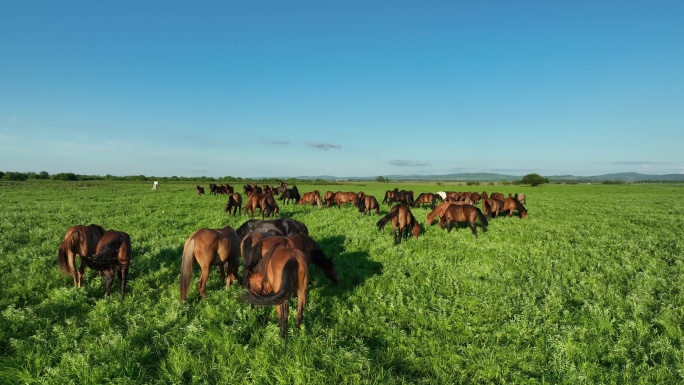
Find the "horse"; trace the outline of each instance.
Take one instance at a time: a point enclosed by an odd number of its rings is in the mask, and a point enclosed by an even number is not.
[[[396,192],[393,197],[388,200],[388,204],[396,203],[408,205],[406,206],[412,206],[414,201],[414,195],[413,191],[409,190],[403,190]]]
[[[504,201],[498,199],[486,198],[482,200],[482,208],[487,218],[498,217],[499,213],[503,207]]]
[[[266,220],[250,219],[243,223],[236,231],[239,240],[242,241],[247,234],[251,232],[260,232],[262,233],[273,232],[277,235],[291,235],[301,233],[308,234],[308,228],[304,223],[290,218],[277,218],[279,219]]]
[[[249,283],[249,279],[257,265],[262,258],[274,244],[281,244],[287,247],[298,249],[305,253],[307,265],[313,263],[322,269],[325,275],[334,283],[338,283],[339,277],[334,263],[331,258],[327,257],[320,247],[308,234],[302,233],[284,236],[276,235],[272,232],[266,233],[260,233],[252,232],[247,235],[241,243],[241,251],[243,267],[243,286]]]
[[[357,197],[356,193],[352,192],[336,192],[332,201],[336,203],[339,209],[343,203],[351,203],[356,206],[357,202]],[[326,205],[329,207],[331,203],[331,201],[328,201]]]
[[[421,193],[415,200],[413,204],[413,207],[417,207],[425,205],[425,204],[430,205],[431,209],[435,207],[436,201],[443,201],[442,197],[440,195],[431,193]]]
[[[307,203],[313,206],[316,205],[319,207],[323,206],[322,205],[322,199],[318,190],[313,190],[315,191],[304,193],[304,194],[298,202],[299,205],[303,205],[303,204]]]
[[[277,203],[273,196],[268,195],[264,194],[260,194],[259,205],[261,209],[262,219],[268,216],[275,215],[279,214],[279,208]]]
[[[246,212],[251,218],[253,218],[255,210],[259,209],[263,217],[263,209],[261,205],[261,200],[262,196],[260,194],[252,193],[248,196],[245,206],[242,210]]]
[[[526,204],[526,195],[522,193],[514,193],[512,197],[518,201],[518,202]],[[510,194],[509,195],[510,197]]]
[[[387,190],[385,194],[382,202],[391,205],[390,201],[398,191],[398,188],[393,189],[395,190]]]
[[[379,220],[376,224],[378,231],[382,230],[388,221],[392,220],[392,231],[394,235],[394,243],[395,245],[400,243],[402,238],[407,239],[408,237],[409,225],[412,229],[412,235],[417,238],[420,233],[420,225],[411,212],[409,207],[402,204],[400,204],[393,207],[387,215]]]
[[[59,247],[58,254],[58,261],[62,272],[73,277],[74,287],[80,288],[82,284],[81,280],[85,270],[86,265],[83,259],[96,253],[98,243],[105,232],[104,228],[98,225],[92,224],[87,226],[83,225],[77,225],[72,227],[67,230],[64,238]],[[76,270],[75,259],[76,254],[80,257],[81,261],[78,271]]]
[[[201,299],[205,299],[205,288],[211,267],[218,264],[221,280],[226,282],[226,287],[230,286],[231,280],[237,280],[237,275],[239,264],[238,256],[239,250],[239,240],[236,231],[229,226],[219,229],[200,229],[194,232],[185,242],[181,261],[180,294],[181,302],[186,299],[188,288],[192,279],[193,266],[195,261],[200,265],[201,275],[198,287]]]
[[[329,204],[334,201],[334,199],[335,193],[331,191],[328,190],[325,195],[323,200],[325,201],[326,205],[326,207],[329,207]]]
[[[305,304],[309,278],[308,266],[304,252],[300,250],[275,244],[268,252],[261,261],[250,281],[251,290],[247,294],[240,297],[241,300],[260,306],[276,306],[278,317],[281,337],[285,338],[289,311],[289,298],[296,292],[298,299],[298,310],[296,318],[296,324],[299,329],[303,321],[303,312]]]
[[[500,211],[507,211],[509,217],[513,215],[513,211],[518,211],[520,218],[523,219],[527,216],[527,211],[523,205],[517,200],[513,198],[507,198],[503,200],[503,205]]]
[[[200,195],[205,195],[205,191],[204,188],[198,185],[196,185],[196,190],[199,196]]]
[[[130,236],[124,232],[111,230],[107,230],[102,236],[97,245],[96,252],[93,256],[83,258],[85,262],[90,268],[104,273],[106,285],[105,290],[105,296],[109,297],[114,275],[116,273],[120,281],[121,300],[124,300],[128,274],[132,251]]]
[[[431,225],[436,217],[439,216],[441,217],[446,209],[452,204],[460,205],[464,205],[468,203],[460,201],[456,201],[454,202],[450,201],[446,201],[441,203],[434,208],[431,212],[427,214],[426,220],[426,224]]]
[[[231,215],[232,210],[232,215],[237,216],[238,211],[241,216],[242,206],[242,196],[238,193],[232,193],[228,195],[228,200],[225,206],[225,211],[227,215]]]
[[[489,198],[494,199],[498,199],[502,200],[506,198],[505,197],[503,193],[498,192],[494,192],[489,195]]]
[[[379,214],[379,204],[377,200],[374,196],[370,195],[364,195],[362,198],[358,199],[357,207],[359,211],[364,213],[364,216],[372,211],[375,211],[375,214]]]
[[[479,219],[483,229],[483,233],[487,231],[488,222],[481,210],[477,207],[469,204],[461,205],[452,205],[454,204],[448,206],[438,222],[440,227],[450,232],[452,228],[451,225],[454,222],[467,222],[467,223],[475,237],[478,237],[477,231],[475,225],[475,220]]]
[[[293,187],[289,189],[286,188],[282,193],[281,196],[280,200],[285,204],[289,204],[290,201],[298,202],[301,198],[301,197],[296,186],[294,184]]]

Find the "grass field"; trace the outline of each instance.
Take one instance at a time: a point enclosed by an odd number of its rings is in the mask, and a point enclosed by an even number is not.
[[[336,287],[314,266],[302,329],[294,327],[293,298],[287,338],[281,339],[274,308],[252,307],[236,299],[244,291],[238,284],[226,289],[214,270],[207,285],[207,299],[199,302],[196,284],[200,271],[196,265],[188,302],[179,302],[180,258],[184,241],[195,229],[241,225],[248,217],[228,218],[223,211],[225,197],[197,196],[192,183],[165,183],[156,192],[148,182],[0,182],[0,383],[78,384],[129,383],[174,384],[316,384],[443,384],[447,383],[570,384],[672,384],[684,382],[684,292],[684,208],[684,187],[669,185],[545,185],[541,187],[432,185],[428,184],[298,185],[300,191],[363,191],[382,200],[385,189],[397,187],[422,192],[444,190],[526,192],[528,217],[491,219],[488,232],[476,239],[466,227],[447,233],[436,226],[426,227],[420,237],[395,246],[388,228],[379,233],[374,226],[379,216],[363,216],[352,207],[320,208],[281,204],[281,214],[303,221],[327,254],[333,256],[342,280]],[[62,274],[57,264],[57,249],[68,227],[92,222],[131,234],[133,256],[125,303],[114,288],[111,298],[104,298],[104,279],[87,269],[82,289],[74,289],[71,277]],[[413,209],[422,223],[430,209]]]

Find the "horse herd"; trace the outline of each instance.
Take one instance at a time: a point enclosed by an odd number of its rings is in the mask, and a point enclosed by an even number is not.
[[[361,192],[327,192],[323,198],[317,190],[301,195],[295,186],[288,188],[283,182],[276,188],[262,188],[246,185],[243,190],[247,196],[247,202],[243,209],[252,218],[256,209],[260,210],[262,219],[249,219],[236,229],[227,226],[220,229],[200,229],[192,233],[184,244],[181,260],[180,285],[180,300],[186,300],[195,262],[200,266],[201,274],[197,285],[200,298],[205,299],[205,289],[211,266],[218,266],[221,279],[227,286],[238,279],[238,268],[243,265],[242,284],[247,292],[239,298],[254,305],[275,306],[278,314],[281,336],[285,336],[289,311],[288,306],[290,297],[295,294],[298,298],[297,327],[302,323],[308,285],[310,264],[317,265],[334,284],[340,281],[334,262],[308,234],[308,229],[304,223],[290,218],[264,219],[280,212],[274,197],[280,193],[283,204],[293,202],[321,207],[351,203],[364,215],[372,213],[379,214],[379,203],[375,197]],[[414,200],[412,191],[394,189],[386,191],[383,202],[391,206],[390,212],[375,223],[379,232],[391,221],[395,245],[408,238],[409,230],[415,238],[421,234],[421,226],[409,208],[429,205],[432,209],[425,221],[430,226],[438,216],[438,226],[450,232],[454,223],[466,223],[477,238],[476,220],[480,222],[483,232],[487,230],[488,220],[505,211],[510,217],[515,210],[524,219],[528,211],[521,205],[526,202],[524,194],[516,194],[505,197],[500,193],[442,192],[421,194]],[[132,250],[130,237],[126,232],[105,229],[97,224],[74,226],[68,229],[58,251],[58,260],[61,271],[73,277],[74,287],[80,287],[86,266],[105,275],[105,293],[108,297],[115,275],[119,278],[122,302],[124,297]],[[242,205],[242,197],[228,186],[210,185],[211,194],[227,194],[226,214],[235,215]],[[77,255],[82,260],[77,271],[75,261]],[[198,194],[202,195],[205,189],[196,185]],[[481,200],[482,210],[476,206]]]

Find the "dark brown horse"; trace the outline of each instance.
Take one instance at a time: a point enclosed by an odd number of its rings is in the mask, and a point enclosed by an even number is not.
[[[86,266],[84,258],[92,256],[96,253],[98,243],[106,230],[99,225],[91,224],[87,226],[83,225],[77,225],[68,229],[58,251],[58,262],[63,273],[73,276],[74,287],[81,287],[81,282]],[[81,261],[77,272],[75,264],[75,258],[76,254],[80,257]]]
[[[248,214],[250,218],[253,218],[255,210],[258,209],[263,212],[261,205],[261,201],[262,195],[253,193],[247,197],[247,201],[243,209],[244,212]]]
[[[469,204],[461,205],[454,205],[452,204],[447,207],[440,219],[438,223],[441,228],[446,228],[449,232],[451,231],[453,222],[459,223],[466,222],[477,239],[478,236],[475,224],[477,218],[480,222],[485,233],[487,231],[488,221],[480,209],[475,206]]]
[[[127,233],[113,230],[107,230],[98,243],[95,255],[84,259],[85,263],[91,268],[104,273],[106,285],[105,290],[105,296],[109,296],[115,273],[120,281],[121,300],[123,301],[125,296],[125,292],[132,251],[130,237]]]
[[[228,195],[228,200],[226,204],[225,209],[226,214],[231,215],[232,210],[232,215],[237,216],[239,211],[240,216],[241,215],[242,207],[242,198],[241,194],[237,193],[232,193]]]
[[[261,260],[250,280],[250,290],[248,294],[241,296],[241,299],[255,305],[262,306],[276,306],[279,322],[281,337],[285,337],[289,312],[289,298],[296,293],[298,300],[298,310],[296,318],[296,326],[300,328],[303,321],[303,312],[306,302],[306,298],[309,276],[308,266],[305,253],[300,250],[275,244]]]
[[[411,227],[412,235],[417,238],[420,233],[420,225],[411,212],[409,207],[402,204],[400,204],[393,207],[387,215],[379,220],[376,224],[379,231],[383,229],[387,222],[392,221],[392,232],[394,236],[394,243],[399,244],[402,238],[407,239],[408,237],[409,227]]]
[[[387,190],[385,194],[382,202],[391,205],[390,201],[399,190],[398,189],[398,188],[393,189],[395,190]]]
[[[431,193],[420,193],[413,203],[413,207],[417,207],[427,205],[434,209],[436,201],[443,201],[440,195],[435,194]]]
[[[201,275],[198,287],[201,299],[205,299],[205,288],[211,267],[218,265],[221,277],[226,283],[227,288],[232,280],[237,280],[237,275],[239,264],[238,256],[239,252],[239,241],[236,233],[229,225],[221,229],[201,229],[194,232],[185,242],[181,265],[180,288],[180,297],[181,301],[185,300],[192,277],[194,262],[198,263],[201,269]]]
[[[332,259],[327,257],[324,252],[320,247],[308,234],[302,233],[284,236],[275,234],[274,232],[266,233],[253,233],[248,234],[243,240],[241,244],[241,249],[243,268],[243,287],[249,280],[251,275],[259,262],[275,244],[281,244],[287,247],[298,249],[305,253],[307,265],[312,263],[321,268],[325,275],[334,283],[339,282],[339,277]]]
[[[273,196],[264,194],[260,194],[259,205],[261,209],[262,219],[266,217],[270,217],[270,216],[279,214],[279,207],[276,201]]]
[[[205,191],[204,188],[198,185],[196,185],[196,190],[199,196],[200,195],[205,195]]]
[[[375,211],[375,214],[379,214],[379,204],[377,200],[374,196],[370,195],[364,195],[362,198],[358,199],[358,203],[357,205],[359,212],[363,212],[365,216],[372,211]]]

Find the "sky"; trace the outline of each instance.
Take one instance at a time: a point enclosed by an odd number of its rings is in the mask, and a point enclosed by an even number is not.
[[[159,176],[252,177],[431,175],[489,172],[513,175],[598,175],[616,172],[655,174],[684,173],[684,2],[678,1],[288,1],[88,1],[7,1],[0,3],[0,171]]]

